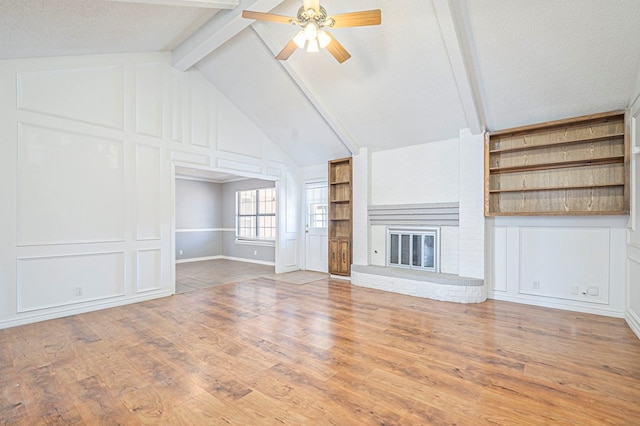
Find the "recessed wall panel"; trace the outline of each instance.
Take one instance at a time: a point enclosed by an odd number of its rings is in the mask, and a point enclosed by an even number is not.
[[[137,223],[136,232],[138,240],[153,239],[158,239],[161,237],[160,232],[160,225],[161,219],[159,215],[162,211],[160,191],[161,180],[160,159],[160,149],[141,145],[136,145],[136,197]]]
[[[60,117],[117,129],[123,129],[123,68],[119,65],[108,66],[25,72],[18,73],[18,108],[24,110]]]
[[[124,188],[123,143],[119,141],[24,124],[19,124],[17,183],[17,245],[58,244],[88,242],[121,241],[124,237]]]
[[[122,252],[108,253],[84,254],[24,259],[18,259],[18,312],[24,312],[124,295],[124,257]]]
[[[156,137],[162,137],[163,101],[163,93],[164,87],[163,83],[164,69],[164,64],[158,63],[149,63],[145,64],[137,64],[136,69],[136,131],[139,133]]]
[[[159,289],[161,288],[161,253],[160,249],[150,249],[148,250],[139,250],[137,253],[137,282],[136,284],[137,292],[141,292]]]
[[[491,267],[492,274],[493,290],[500,291],[507,291],[507,231],[506,227],[494,227],[493,246],[492,269]]]
[[[610,232],[608,228],[535,228],[520,228],[520,293],[579,300],[598,303],[609,303]]]
[[[215,129],[215,108],[211,99],[206,90],[202,90],[202,88],[197,88],[191,91],[191,144],[196,146],[211,147],[211,129]]]

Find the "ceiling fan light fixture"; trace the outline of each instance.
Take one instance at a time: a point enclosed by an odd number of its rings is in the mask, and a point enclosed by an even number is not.
[[[331,42],[331,38],[329,36],[324,30],[319,30],[318,33],[317,37],[318,43],[320,48],[326,48],[327,45]]]
[[[307,52],[312,53],[319,52],[319,48],[318,41],[315,39],[311,40],[309,40],[307,47]]]
[[[306,38],[308,41],[315,40],[318,34],[318,29],[317,25],[313,22],[309,22],[305,27],[304,30],[304,34]]]
[[[304,30],[300,30],[293,38],[293,40],[297,47],[301,49],[305,47],[305,44],[307,40],[305,34]]]

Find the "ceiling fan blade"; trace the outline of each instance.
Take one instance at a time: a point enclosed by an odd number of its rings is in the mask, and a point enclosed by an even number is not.
[[[295,19],[290,17],[268,13],[258,12],[246,10],[243,10],[242,15],[243,18],[258,20],[273,22],[280,23],[289,24]]]
[[[304,8],[305,11],[311,8],[312,9],[317,12],[319,11],[319,0],[303,0],[303,4]]]
[[[290,40],[288,44],[280,51],[276,57],[276,59],[281,60],[287,60],[295,51],[298,47],[297,46],[293,40]]]
[[[331,28],[339,28],[360,26],[377,25],[381,23],[381,9],[374,9],[376,10],[361,11],[335,15],[326,19],[334,21],[333,25],[330,25]]]
[[[329,32],[325,31],[325,32],[329,37],[331,39],[330,43],[326,46],[326,50],[328,50],[335,59],[340,63],[342,63],[349,59],[351,56],[349,53]]]

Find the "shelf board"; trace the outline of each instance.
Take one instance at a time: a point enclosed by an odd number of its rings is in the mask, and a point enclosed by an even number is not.
[[[545,143],[543,144],[526,146],[522,146],[510,148],[488,150],[490,154],[508,153],[540,149],[545,149],[550,147],[554,147],[566,145],[595,142],[616,138],[624,138],[624,133],[616,133],[604,136],[600,136],[589,138],[584,138],[567,141]]]
[[[349,221],[352,219],[348,218],[331,218],[328,220],[335,221]]]
[[[517,166],[499,167],[495,167],[489,168],[490,172],[495,174],[504,173],[510,173],[528,171],[548,170],[566,168],[583,167],[601,165],[624,163],[624,155],[618,155],[616,156],[604,157],[596,159],[576,160],[553,162],[552,163],[534,164]]]
[[[348,184],[352,181],[348,180],[343,180],[339,181],[334,181],[330,182],[331,185],[346,184]]]
[[[552,211],[538,212],[540,211],[524,212],[520,211],[516,212],[490,212],[486,215],[492,217],[499,216],[590,216],[594,215],[601,216],[606,216],[629,215],[629,211],[622,210],[602,211],[591,211],[574,210],[570,211]]]
[[[330,203],[343,204],[348,203],[351,201],[347,199],[343,200],[331,200]]]
[[[537,191],[555,191],[560,190],[583,189],[595,188],[616,187],[624,187],[624,183],[613,183],[609,184],[580,185],[556,187],[536,187],[528,188],[506,189],[497,189],[489,190],[489,192],[493,194],[496,193],[530,192]]]

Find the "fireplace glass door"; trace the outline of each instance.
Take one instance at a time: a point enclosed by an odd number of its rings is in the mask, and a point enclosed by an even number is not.
[[[438,257],[438,235],[439,233],[437,229],[414,231],[405,230],[389,229],[388,234],[388,266],[395,266],[439,272]]]

